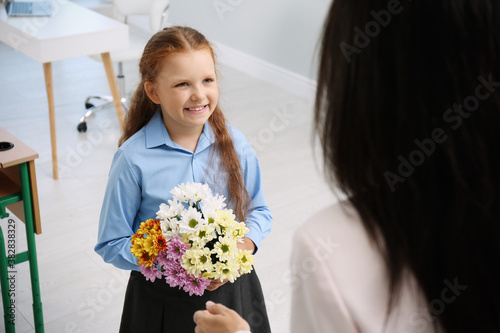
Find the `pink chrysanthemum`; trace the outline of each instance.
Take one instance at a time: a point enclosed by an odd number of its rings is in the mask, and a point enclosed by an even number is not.
[[[162,275],[162,273],[156,266],[156,262],[149,266],[145,265],[141,263],[139,265],[141,272],[146,278],[146,280],[151,280],[149,281],[154,282],[156,278],[161,279]]]
[[[182,256],[185,252],[190,246],[190,244],[186,244],[181,241],[179,236],[174,236],[176,237],[171,238],[169,242],[168,243],[167,254],[170,259],[175,261],[180,262]]]
[[[183,287],[187,281],[187,276],[186,272],[182,266],[178,262],[170,261],[165,265],[163,266],[164,270],[163,274],[166,278],[165,277],[166,281],[171,287],[175,287],[179,286],[179,288]]]
[[[169,257],[166,249],[163,251],[159,252],[157,256],[156,255],[156,260],[159,266],[160,265],[162,267],[166,266],[168,263],[172,261]]]
[[[205,278],[201,277],[201,274],[199,277],[195,277],[190,275],[188,275],[188,280],[186,284],[184,285],[183,290],[189,293],[190,297],[194,294],[198,296],[204,295],[203,294],[206,288],[210,283],[210,280]]]

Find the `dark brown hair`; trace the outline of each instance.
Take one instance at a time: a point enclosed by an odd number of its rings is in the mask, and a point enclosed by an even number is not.
[[[497,155],[500,151],[500,69],[500,2],[492,0],[395,1],[379,0],[335,0],[328,15],[322,38],[321,55],[315,110],[315,124],[322,145],[325,164],[330,180],[346,194],[358,212],[367,231],[386,259],[392,295],[389,304],[389,312],[397,297],[404,270],[409,269],[415,276],[428,302],[430,313],[447,332],[500,332],[500,271],[496,268],[500,261],[500,159]],[[458,285],[462,289],[451,290],[450,285]]]
[[[209,51],[214,59],[213,49],[205,36],[194,29],[187,27],[174,26],[166,28],[152,36],[145,48],[139,64],[139,69],[141,76],[141,80],[132,98],[131,105],[126,117],[124,125],[124,131],[119,141],[119,146],[150,121],[159,107],[151,101],[147,95],[143,85],[148,81],[154,82],[164,59],[169,55],[176,53],[188,52],[205,49]],[[232,206],[236,215],[240,221],[245,221],[250,199],[245,187],[239,160],[233,145],[231,136],[226,126],[226,120],[218,104],[208,120],[215,134],[214,153],[219,154],[221,162],[219,167],[227,172],[228,190],[228,201]]]

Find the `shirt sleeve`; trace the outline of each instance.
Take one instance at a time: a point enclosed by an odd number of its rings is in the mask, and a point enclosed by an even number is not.
[[[94,250],[103,258],[105,262],[110,263],[119,268],[127,270],[139,270],[136,260],[130,250],[131,242],[131,236],[134,234],[133,225],[136,214],[139,209],[141,201],[141,189],[126,157],[122,151],[118,150],[114,157],[110,171],[99,222],[98,237],[97,244]]]
[[[259,162],[255,153],[247,141],[244,150],[244,158],[242,168],[245,180],[245,185],[248,193],[251,199],[251,203],[249,211],[247,215],[246,226],[251,230],[245,236],[252,240],[256,247],[256,252],[262,240],[270,234],[272,223],[272,214],[265,200],[263,190],[261,172]]]

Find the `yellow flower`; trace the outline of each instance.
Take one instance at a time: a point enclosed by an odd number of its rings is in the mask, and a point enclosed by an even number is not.
[[[235,240],[239,241],[240,240],[244,237],[245,234],[249,232],[249,230],[246,226],[244,222],[234,222],[234,223],[230,229],[230,235],[235,238]]]
[[[219,241],[215,244],[213,249],[213,253],[216,253],[218,258],[222,261],[226,261],[234,257],[238,249],[236,245],[236,241],[235,240],[230,238],[231,237],[223,236],[225,237],[220,236]]]
[[[155,247],[154,238],[150,235],[149,235],[144,239],[143,244],[144,250],[148,252],[151,255],[156,255],[157,253]]]
[[[138,238],[143,238],[143,237],[146,232],[144,228],[139,228],[134,236],[136,236]],[[145,222],[141,223],[141,226],[143,223]]]
[[[210,250],[207,248],[203,248],[201,249],[188,249],[184,254],[182,258],[182,262],[181,264],[188,273],[197,276],[201,273],[211,272],[213,267],[212,265],[211,254]]]
[[[203,272],[202,275],[203,278],[211,279],[215,279],[216,275],[215,271],[212,271],[208,272]]]
[[[220,279],[221,282],[226,279],[232,283],[241,275],[238,271],[238,266],[235,261],[231,260],[226,263],[218,262],[215,265],[215,278]]]
[[[166,249],[167,245],[161,231],[160,220],[149,219],[144,222],[141,222],[140,226],[136,233],[131,238],[131,252],[136,257],[138,262],[148,266],[152,265],[159,251]]]
[[[232,222],[230,221],[235,221],[236,216],[233,213],[232,209],[224,209],[217,211],[217,220],[222,220]]]
[[[139,258],[142,256],[143,252],[143,248],[141,243],[137,241],[136,241],[132,244],[131,249],[131,251],[134,256],[138,258]]]
[[[218,234],[225,234],[227,228],[231,228],[234,224],[236,218],[231,209],[223,209],[225,210],[220,210],[216,212],[216,217],[214,225]]]
[[[181,235],[177,235],[179,236],[181,241],[186,244],[189,242],[189,236],[186,234],[179,234]]]
[[[197,276],[202,273],[202,271],[199,264],[199,258],[201,250],[192,249],[188,249],[183,255],[182,257],[181,266],[185,269],[187,273],[192,275]]]
[[[249,250],[240,250],[237,256],[237,259],[240,266],[240,270],[241,274],[245,274],[251,272],[253,268],[252,266],[254,263],[254,257]]]
[[[206,243],[212,240],[215,236],[215,228],[211,225],[201,225],[199,228],[192,233],[188,234],[189,240],[193,242],[193,246],[195,246],[204,247]]]
[[[205,272],[206,271],[211,271],[213,267],[212,264],[211,253],[210,249],[206,248],[201,249],[203,250],[199,250],[197,259],[197,265],[200,270]]]

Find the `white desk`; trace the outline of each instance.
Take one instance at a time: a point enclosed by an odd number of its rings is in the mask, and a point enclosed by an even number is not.
[[[123,125],[123,111],[120,101],[120,97],[109,52],[115,50],[126,48],[128,44],[128,26],[112,19],[85,8],[64,0],[49,0],[52,4],[53,11],[51,17],[8,17],[3,4],[0,4],[0,41],[22,52],[43,64],[48,101],[51,139],[53,174],[54,179],[58,178],[55,118],[51,62],[64,59],[95,54],[101,54],[112,96],[120,125]]]

